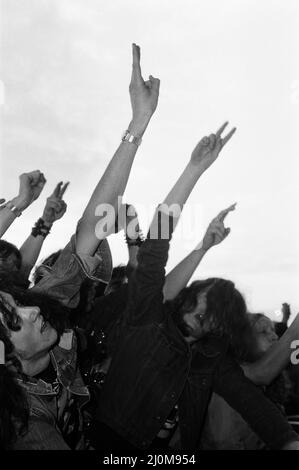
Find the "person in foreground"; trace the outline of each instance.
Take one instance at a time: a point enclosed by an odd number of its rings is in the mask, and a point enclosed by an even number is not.
[[[4,344],[5,354],[4,363],[0,367],[0,447],[6,449],[39,450],[64,450],[84,447],[82,428],[81,409],[89,399],[89,392],[83,381],[78,368],[77,353],[77,338],[75,332],[67,329],[66,307],[76,307],[80,286],[87,275],[92,276],[101,261],[97,254],[98,249],[102,255],[110,249],[104,243],[109,230],[99,229],[95,234],[95,226],[102,221],[97,215],[96,208],[102,205],[112,207],[117,210],[119,198],[123,195],[138,146],[142,137],[157,106],[159,91],[159,80],[151,77],[147,83],[140,79],[140,48],[133,43],[133,68],[130,89],[132,109],[132,118],[124,137],[94,191],[78,224],[76,232],[71,241],[64,249],[51,269],[31,290],[18,289],[7,277],[0,279],[0,341]],[[107,283],[111,273],[106,274]]]

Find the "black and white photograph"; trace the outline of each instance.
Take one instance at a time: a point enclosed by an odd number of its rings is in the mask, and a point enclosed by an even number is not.
[[[82,465],[103,466],[207,466],[214,458],[258,461],[282,450],[299,450],[299,12],[299,0],[0,0],[0,449],[29,462],[43,462],[44,454]],[[288,465],[289,452],[278,462]]]

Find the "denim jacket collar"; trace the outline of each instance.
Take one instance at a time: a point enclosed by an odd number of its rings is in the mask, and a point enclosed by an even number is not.
[[[77,368],[77,340],[74,333],[71,329],[63,334],[60,342],[50,353],[51,361],[57,373],[57,378],[60,384],[66,389],[73,394],[88,398],[89,400],[89,392],[87,387],[85,386],[80,373]],[[52,384],[47,383],[41,379],[36,379],[33,377],[26,381],[20,378],[18,380],[28,393],[38,395],[57,395],[58,391]]]

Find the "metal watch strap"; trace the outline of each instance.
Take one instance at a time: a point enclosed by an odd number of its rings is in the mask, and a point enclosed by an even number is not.
[[[133,135],[127,130],[126,130],[122,137],[122,141],[132,143],[138,146],[140,146],[142,139]]]
[[[11,211],[16,217],[20,217],[22,215],[22,211],[15,206],[14,205],[12,201],[8,201],[3,207],[5,207]]]

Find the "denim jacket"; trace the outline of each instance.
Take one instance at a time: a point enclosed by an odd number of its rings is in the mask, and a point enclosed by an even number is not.
[[[129,282],[129,298],[120,327],[110,367],[102,391],[97,412],[97,420],[106,424],[132,445],[142,449],[148,448],[158,433],[174,406],[178,403],[181,438],[181,447],[186,450],[195,450],[199,448],[201,430],[208,403],[213,389],[238,411],[270,448],[279,448],[297,436],[277,409],[252,382],[247,379],[239,365],[228,355],[228,341],[224,338],[208,337],[191,348],[185,340],[175,324],[170,313],[163,302],[163,288],[165,280],[165,267],[168,255],[169,239],[152,239],[148,237],[139,250],[138,265]]]
[[[15,449],[27,449],[42,450],[65,449],[69,448],[66,443],[65,440],[72,430],[69,422],[71,417],[67,409],[73,399],[74,403],[71,413],[78,413],[78,435],[82,434],[82,417],[80,412],[83,405],[89,401],[89,392],[87,388],[84,384],[80,373],[77,367],[77,341],[76,336],[73,331],[65,332],[59,344],[50,353],[51,362],[57,374],[57,381],[59,385],[56,388],[40,379],[29,378],[27,381],[19,377],[18,382],[26,391],[29,397],[30,409],[29,430],[25,435],[20,437],[15,445]],[[84,444],[80,438],[75,448],[81,448]]]
[[[74,410],[78,411],[78,421],[77,426],[79,433],[82,428],[82,416],[80,412],[83,405],[89,401],[89,392],[83,381],[77,366],[77,341],[75,333],[71,330],[62,335],[59,345],[54,347],[50,352],[50,358],[56,372],[59,385],[53,389],[53,385],[33,378],[25,380],[20,377],[19,382],[26,391],[29,399],[30,413],[28,432],[19,437],[15,445],[15,449],[30,450],[65,450],[70,448],[65,439],[70,433],[74,424],[70,423]],[[76,239],[75,234],[63,250],[55,264],[32,290],[53,296],[63,304],[69,307],[75,307],[79,300],[79,291],[82,283],[87,276],[95,280],[94,273],[102,259],[97,254],[93,257],[88,255],[76,253]],[[83,444],[82,441],[74,443],[72,447],[81,448]],[[73,409],[68,411],[71,404]]]

